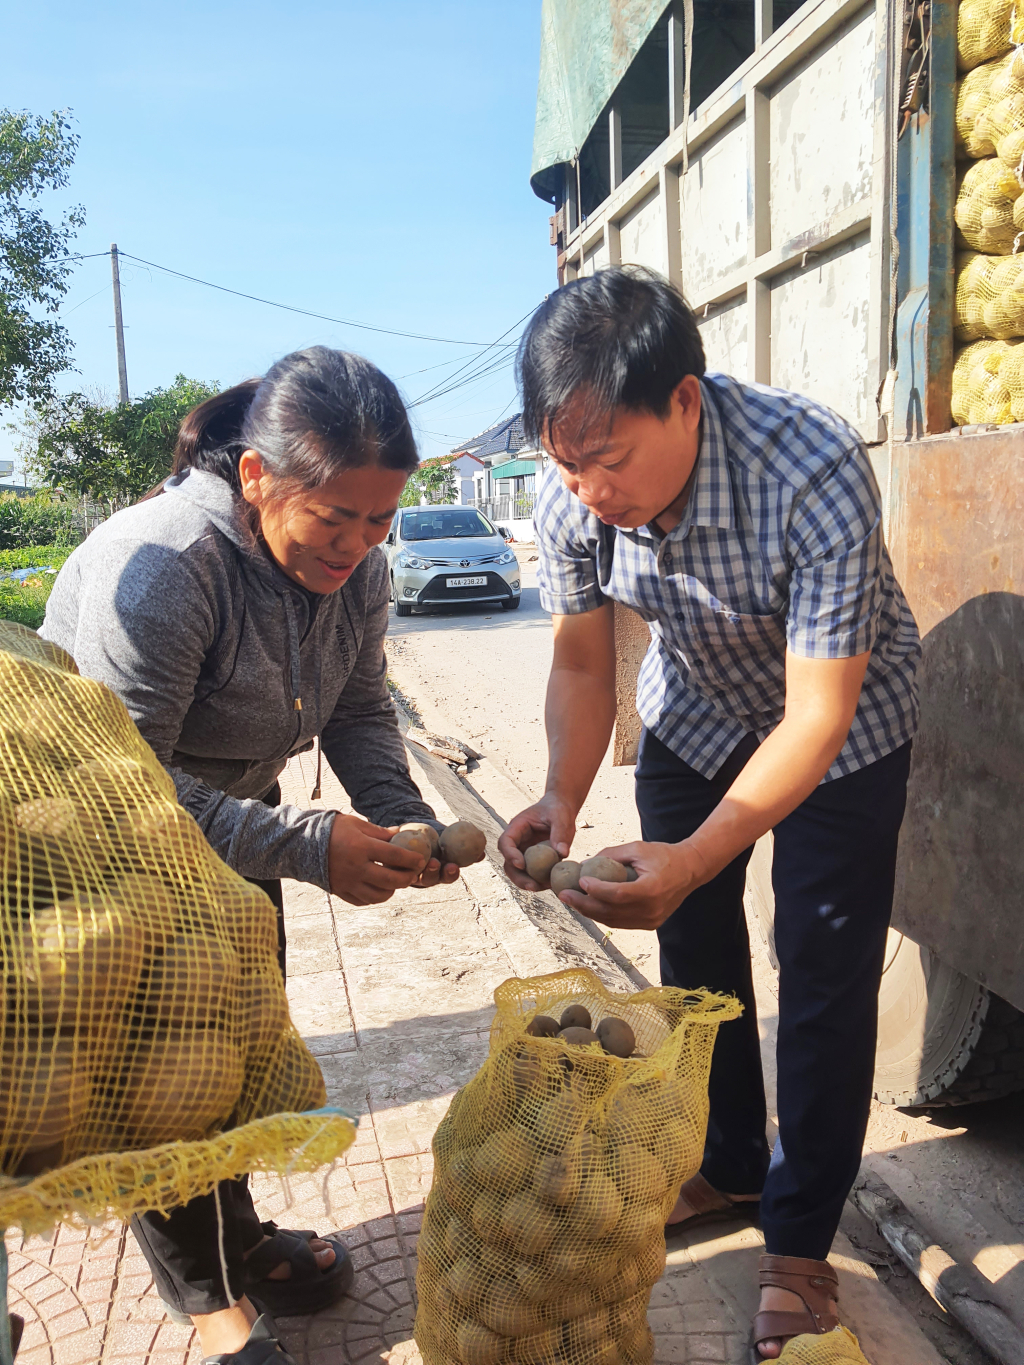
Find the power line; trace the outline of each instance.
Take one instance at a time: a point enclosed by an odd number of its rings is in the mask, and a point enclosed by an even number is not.
[[[256,296],[192,276],[160,265],[126,252],[119,252],[121,256],[173,276],[242,298],[293,313],[336,324],[400,337],[444,344],[471,345],[489,349],[488,344],[408,332],[329,316]]]
[[[478,366],[482,364],[487,352],[499,346],[509,334],[521,326],[532,313],[532,309],[502,334],[484,351],[474,357],[465,365],[411,402],[408,406],[415,407],[441,396],[490,372],[490,368],[472,373],[457,384],[453,383],[457,375],[474,363]],[[512,342],[506,343],[502,350],[506,354],[518,344],[518,335]]]

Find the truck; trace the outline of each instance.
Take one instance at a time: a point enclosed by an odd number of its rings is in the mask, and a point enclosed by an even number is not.
[[[1000,1096],[1024,1087],[1024,538],[1024,430],[1005,403],[996,422],[958,423],[953,419],[958,277],[967,243],[958,237],[957,94],[968,42],[994,64],[1014,53],[1016,12],[1005,0],[923,3],[919,0],[747,0],[543,0],[540,76],[531,185],[551,205],[550,234],[561,284],[615,263],[640,262],[676,281],[696,313],[710,369],[809,395],[837,411],[856,428],[868,449],[882,493],[888,547],[922,635],[921,707],[879,1008],[875,1098],[899,1106],[941,1106]],[[647,640],[646,625],[622,611],[616,617],[619,710],[614,759],[628,764],[636,755],[635,680]],[[772,950],[771,834],[759,842],[747,876],[748,909]]]

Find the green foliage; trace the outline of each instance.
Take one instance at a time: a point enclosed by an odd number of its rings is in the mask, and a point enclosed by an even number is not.
[[[47,118],[0,108],[0,407],[26,401],[41,402],[53,394],[52,377],[70,367],[71,341],[65,329],[56,319],[37,316],[39,312],[55,315],[67,290],[74,262],[67,259],[75,233],[84,224],[84,212],[79,206],[66,211],[58,223],[50,222],[33,202],[46,192],[65,189],[79,140],[70,130],[69,111],[56,111]]]
[[[179,374],[167,389],[158,388],[136,400],[113,407],[104,406],[79,393],[53,398],[37,407],[25,426],[22,450],[30,466],[46,485],[105,504],[112,512],[137,500],[169,474],[180,422],[190,410],[216,393],[217,388]]]
[[[25,547],[18,549],[0,550],[0,573],[6,573],[18,569],[36,567],[52,567],[59,570],[72,552],[75,546],[62,546],[48,545],[42,546]]]
[[[66,503],[52,498],[44,493],[23,499],[13,494],[0,492],[0,550],[16,550],[26,547],[65,545],[71,548],[77,539],[73,523],[73,509]],[[31,558],[26,567],[32,564]]]
[[[400,506],[418,506],[424,498],[428,504],[452,504],[456,502],[457,492],[453,465],[456,456],[442,456],[422,461],[410,477],[400,500]]]
[[[0,619],[15,621],[37,630],[43,622],[47,601],[53,586],[55,575],[42,575],[27,580],[23,584],[13,580],[0,580]]]

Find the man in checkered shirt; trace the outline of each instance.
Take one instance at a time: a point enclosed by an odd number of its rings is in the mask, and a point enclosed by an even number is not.
[[[616,707],[612,602],[624,603],[647,620],[653,638],[640,674],[636,703],[644,725],[635,777],[643,841],[603,851],[634,868],[639,879],[621,884],[586,879],[562,901],[607,926],[657,930],[663,983],[737,993],[745,1008],[741,1020],[721,1027],[712,1066],[708,1136],[701,1173],[684,1186],[669,1225],[689,1228],[696,1220],[759,1213],[765,1236],[762,1305],[752,1333],[755,1358],[776,1357],[786,1337],[835,1325],[835,1279],[825,1260],[860,1162],[872,1086],[878,996],[917,707],[918,632],[883,543],[879,492],[863,443],[842,417],[798,395],[707,374],[699,330],[680,294],[656,274],[634,267],[608,269],[565,286],[545,300],[529,325],[520,350],[525,428],[552,456],[535,515],[542,605],[553,614],[554,656],[547,697],[549,769],[545,796],[511,822],[500,844],[512,880],[530,890],[522,849],[546,839],[568,855],[576,820],[610,740]],[[779,1140],[770,1151],[743,890],[752,844],[774,830],[775,939],[780,966],[778,1053]]]

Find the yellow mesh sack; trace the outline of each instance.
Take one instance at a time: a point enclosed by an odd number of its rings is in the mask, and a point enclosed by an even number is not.
[[[957,258],[955,301],[955,329],[957,339],[962,342],[984,337],[1004,339],[1024,336],[1024,254],[1005,256],[990,256],[967,252]]]
[[[954,214],[956,223],[966,243],[976,251],[988,254],[1010,254],[1020,229],[1015,222],[1014,213],[1016,202],[1024,192],[1024,188],[1014,173],[997,157],[989,157],[970,163],[960,180]]]
[[[848,1329],[841,1326],[830,1332],[817,1335],[804,1334],[793,1338],[785,1345],[778,1359],[780,1365],[870,1365],[860,1348],[858,1338]]]
[[[1017,365],[1015,354],[1020,344],[1016,341],[988,340],[978,341],[960,349],[955,355],[952,382],[952,414],[955,425],[980,424],[1006,424],[1018,420],[1013,414],[1009,380],[1011,369]],[[1014,354],[1013,367],[1005,362]]]
[[[957,50],[958,67],[965,71],[1006,53],[1012,45],[1022,41],[1024,25],[1015,0],[961,0],[958,13]]]
[[[319,1158],[333,1142],[334,1155],[353,1139],[348,1118],[307,1117],[275,1130],[275,1115],[318,1109],[326,1098],[320,1070],[291,1024],[277,959],[276,915],[268,897],[225,866],[175,799],[173,784],[118,699],[104,686],[78,676],[71,658],[20,625],[0,621],[0,966],[4,989],[0,1034],[0,1227],[12,1224],[15,1195],[22,1198],[33,1177],[51,1181],[36,1191],[51,1215],[63,1217],[155,1207],[146,1192],[167,1162],[144,1151],[173,1142],[185,1145],[172,1184],[175,1203],[211,1187],[208,1141],[219,1133],[251,1126],[248,1139],[227,1144],[233,1161],[258,1163],[260,1150],[277,1151],[286,1170],[305,1140],[317,1135]],[[53,1170],[89,1159],[65,1205],[53,1201]],[[123,1152],[133,1156],[117,1163],[103,1158]]]
[[[1009,394],[1010,413],[1009,422],[1024,422],[1024,346],[1013,342],[1002,358],[999,370],[999,380],[1001,387]]]
[[[508,981],[498,988],[488,1058],[473,1080],[457,1094],[433,1141],[435,1168],[418,1248],[416,1340],[426,1365],[650,1365],[654,1342],[646,1318],[649,1295],[665,1264],[664,1224],[683,1182],[700,1168],[706,1128],[708,1076],[717,1027],[741,1013],[737,1000],[704,992],[655,987],[629,996],[608,992],[590,970],[573,969],[538,978]],[[629,1060],[608,1056],[596,1043],[584,1048],[525,1032],[537,1014],[559,1018],[571,1003],[586,1006],[594,1024],[612,1014],[632,1027],[638,1049]]]
[[[975,159],[994,155],[996,150],[988,131],[986,120],[992,101],[990,90],[993,79],[1003,62],[988,62],[969,72],[958,82],[955,118],[957,156]]]
[[[1017,48],[1004,59],[991,65],[992,73],[986,89],[983,105],[978,113],[975,126],[975,141],[977,145],[986,144],[1006,165],[1020,176],[1022,158],[1024,154],[1024,50]],[[975,76],[978,72],[972,72],[965,82]],[[981,67],[978,71],[986,71],[989,67]]]

